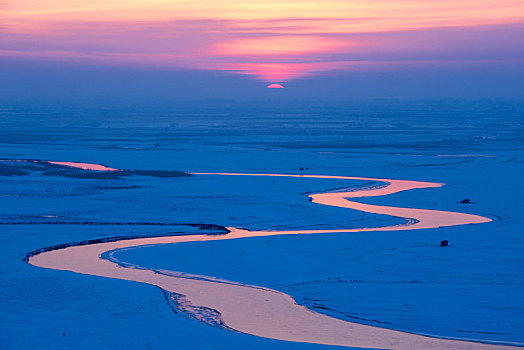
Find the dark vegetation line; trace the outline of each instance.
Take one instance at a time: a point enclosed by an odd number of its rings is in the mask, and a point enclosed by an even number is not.
[[[26,254],[26,255],[23,259],[24,262],[28,263],[29,259],[33,256],[46,252],[63,249],[76,246],[81,246],[102,243],[114,242],[124,240],[130,240],[140,238],[149,238],[158,237],[177,236],[190,235],[193,233],[174,233],[170,234],[144,235],[134,235],[110,237],[73,242],[60,244],[37,249]],[[228,229],[222,226],[211,224],[170,224],[170,226],[183,226],[194,227],[203,230],[210,230],[210,232],[206,232],[203,234],[212,235],[223,235],[230,232]]]
[[[301,194],[305,195],[308,195],[322,193],[343,192],[353,192],[363,190],[371,190],[383,188],[389,186],[389,183],[386,182],[382,183],[377,183],[377,181],[374,181],[370,182],[366,182],[360,185],[353,186],[351,187],[347,186],[343,186],[334,188],[326,189],[321,192],[317,191],[312,191],[304,192]]]
[[[47,161],[31,159],[16,160],[6,159],[1,159],[0,168],[0,176],[20,176],[29,175],[30,172],[37,171],[46,176],[58,176],[82,179],[122,179],[123,177],[140,176],[145,176],[161,178],[188,177],[193,176],[185,171],[167,170],[150,170],[126,169],[111,171],[102,171],[81,169],[59,164],[54,164]]]
[[[318,309],[324,310],[343,315],[343,316],[361,321],[371,322],[381,324],[391,324],[390,322],[382,321],[371,319],[362,318],[352,315],[348,314],[344,312],[329,308],[323,305],[314,302],[312,306],[313,308]]]
[[[461,330],[460,330],[456,330],[456,331],[466,333],[470,333],[487,334],[504,335],[508,335],[509,333],[498,332],[480,331]]]
[[[243,283],[224,280],[218,280],[205,276],[185,274],[181,271],[178,275],[177,272],[170,273],[169,271],[162,270],[149,268],[134,264],[121,261],[114,257],[114,253],[124,250],[137,248],[138,247],[143,247],[146,245],[137,246],[122,248],[118,248],[111,250],[105,252],[100,255],[100,259],[108,260],[109,261],[124,268],[128,268],[135,269],[152,271],[156,274],[180,278],[218,283],[229,285],[233,285],[262,290],[273,291],[273,290],[262,287],[243,284]],[[157,237],[166,237],[166,235],[160,235]],[[279,294],[281,292],[275,291]],[[179,236],[184,234],[180,234]]]
[[[393,323],[385,321],[381,321],[372,319],[361,318],[353,315],[348,314],[344,312],[329,308],[321,304],[313,303],[312,308],[319,310],[325,310],[327,314],[332,313],[337,314],[353,319],[360,321],[362,321],[358,323],[367,324],[373,323],[390,325],[392,326],[379,326],[386,329],[396,330],[405,333],[418,335],[431,338],[444,339],[466,341],[473,343],[487,344],[496,345],[509,345],[519,347],[524,347],[520,344],[511,342],[491,340],[466,339],[454,337],[445,337],[413,332],[409,331],[401,330],[394,328]],[[477,332],[471,331],[471,333],[499,334],[504,334],[506,333]],[[466,333],[470,333],[470,331],[465,331],[457,330],[457,331]]]
[[[11,221],[13,222],[8,221],[6,222],[0,222],[0,225],[81,225],[104,226],[185,226],[196,227],[201,229],[205,229],[221,231],[225,233],[230,232],[224,227],[219,225],[211,224],[196,224],[174,223],[148,222],[106,222],[84,221]]]
[[[137,189],[142,187],[140,186],[95,186],[95,189],[103,190],[118,189]]]

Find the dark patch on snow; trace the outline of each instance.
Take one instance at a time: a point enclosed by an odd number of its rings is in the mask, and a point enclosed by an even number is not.
[[[173,293],[170,292],[162,288],[158,287],[162,292],[167,303],[171,309],[175,314],[178,314],[176,307],[173,302],[172,295]]]
[[[73,169],[70,168],[66,169],[61,169],[44,171],[40,174],[47,176],[59,176],[80,179],[120,179],[125,176],[124,172],[118,171],[97,171],[78,169]]]
[[[21,169],[19,169],[8,164],[1,164],[0,162],[0,176],[19,176],[28,175],[29,173],[28,171]]]
[[[218,310],[211,308],[203,306],[196,306],[191,304],[186,296],[182,294],[171,292],[169,298],[171,303],[174,307],[178,311],[192,319],[211,326],[229,330],[236,331],[236,330],[226,325],[223,319],[221,314]]]

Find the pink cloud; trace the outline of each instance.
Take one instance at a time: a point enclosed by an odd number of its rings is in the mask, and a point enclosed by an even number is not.
[[[418,64],[449,64],[485,60],[514,61],[523,55],[519,37],[522,33],[524,15],[516,11],[519,2],[512,0],[481,0],[474,4],[447,0],[439,1],[410,0],[400,5],[396,1],[385,0],[379,5],[366,1],[326,0],[327,3],[284,0],[270,6],[265,1],[252,1],[249,6],[227,1],[220,3],[210,2],[206,8],[199,2],[188,2],[183,5],[166,5],[162,2],[147,3],[139,1],[123,6],[121,2],[104,1],[82,2],[73,0],[52,2],[56,5],[28,0],[19,0],[4,11],[0,31],[0,56],[111,64],[171,67],[173,68],[222,70],[251,75],[259,79],[270,81],[283,81],[334,70],[353,70],[404,69],[414,62]]]

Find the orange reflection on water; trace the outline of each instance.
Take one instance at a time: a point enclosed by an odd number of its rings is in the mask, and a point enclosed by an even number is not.
[[[87,163],[75,162],[69,162],[51,161],[47,161],[47,163],[65,166],[82,169],[84,170],[105,171],[119,171],[119,169],[118,169],[107,167],[103,165]]]

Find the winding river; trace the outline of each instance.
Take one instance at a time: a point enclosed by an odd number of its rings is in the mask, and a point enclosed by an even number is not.
[[[283,231],[263,230],[257,231],[228,227],[229,233],[224,235],[195,235],[140,238],[68,247],[44,252],[30,257],[29,263],[40,267],[145,283],[160,287],[165,291],[177,309],[200,321],[232,330],[262,337],[289,341],[353,347],[384,349],[499,349],[519,348],[515,346],[438,338],[349,322],[315,312],[296,303],[292,297],[279,291],[210,277],[191,275],[172,271],[152,270],[120,263],[111,256],[115,251],[139,246],[191,242],[237,239],[266,236],[300,234],[382,231],[424,229],[458,225],[487,223],[491,219],[479,216],[461,213],[422,209],[393,207],[365,204],[349,200],[355,198],[381,196],[408,190],[441,187],[443,184],[414,181],[341,176],[309,175],[215,173],[192,173],[196,176],[263,176],[373,181],[383,183],[382,186],[352,191],[323,193],[309,195],[311,201],[320,204],[358,210],[371,213],[390,215],[407,219],[407,224],[385,227],[324,230],[293,230]],[[115,171],[115,169],[97,165],[92,168],[86,163],[78,163],[81,169]],[[75,167],[75,163],[62,163]]]

